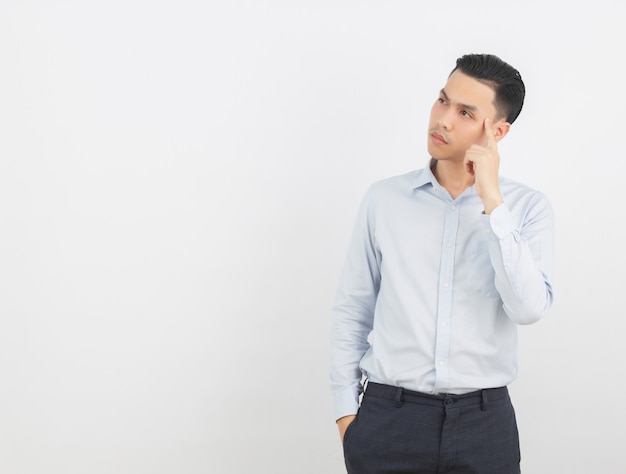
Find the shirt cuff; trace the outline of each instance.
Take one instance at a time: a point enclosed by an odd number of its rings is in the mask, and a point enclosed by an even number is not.
[[[515,228],[513,218],[507,206],[503,203],[498,206],[488,215],[483,215],[483,226],[489,239],[494,240],[500,240],[514,232]]]
[[[334,395],[335,419],[337,420],[342,417],[357,414],[359,406],[359,395],[358,391],[351,388],[345,388],[337,392]]]

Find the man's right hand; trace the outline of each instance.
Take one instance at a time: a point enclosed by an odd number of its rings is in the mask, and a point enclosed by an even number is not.
[[[344,435],[349,425],[353,422],[356,417],[356,415],[349,415],[341,418],[337,420],[337,423],[339,431],[341,441],[342,445],[344,441]]]

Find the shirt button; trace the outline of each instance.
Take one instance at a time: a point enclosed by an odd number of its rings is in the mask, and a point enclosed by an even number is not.
[[[446,321],[442,322],[442,326],[444,327],[448,324],[445,322]]]
[[[450,207],[451,210],[455,210],[456,208],[456,207],[453,203]]]
[[[449,287],[449,283],[448,282],[444,282],[443,285],[446,289],[447,288]]]
[[[439,365],[442,366],[446,365],[445,364],[445,361],[439,361]]]
[[[451,248],[452,247],[452,243],[448,242],[446,245],[447,248]]]

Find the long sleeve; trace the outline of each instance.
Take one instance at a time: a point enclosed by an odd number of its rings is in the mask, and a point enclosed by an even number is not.
[[[362,390],[361,383],[362,374],[358,364],[369,348],[368,338],[373,326],[374,310],[380,285],[380,255],[375,246],[373,214],[370,191],[363,201],[359,210],[332,312],[331,347],[331,365],[330,380],[336,407],[336,418],[356,413],[358,408],[358,397]]]
[[[524,215],[516,220],[505,203],[497,207],[490,216],[485,216],[485,228],[488,234],[490,258],[495,271],[495,286],[501,297],[505,312],[511,320],[519,324],[531,324],[542,318],[553,303],[553,287],[552,280],[553,268],[554,222],[552,209],[549,203],[542,194],[537,192],[532,197],[526,206]]]

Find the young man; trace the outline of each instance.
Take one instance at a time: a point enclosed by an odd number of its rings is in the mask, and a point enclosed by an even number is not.
[[[526,89],[518,71],[494,55],[470,55],[461,56],[431,109],[428,136],[429,167],[373,184],[362,203],[333,309],[331,379],[337,420],[348,472],[358,474],[408,473],[509,474],[520,472],[519,441],[513,408],[506,387],[516,376],[517,324],[531,324],[544,316],[552,303],[553,217],[549,202],[542,194],[519,183],[499,176],[498,142],[506,136],[522,108]]]

